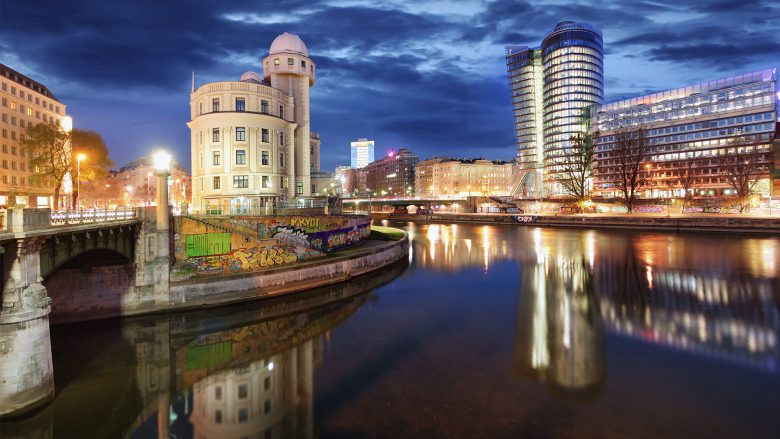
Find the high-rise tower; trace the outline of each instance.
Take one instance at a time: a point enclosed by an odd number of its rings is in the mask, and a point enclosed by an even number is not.
[[[603,37],[601,31],[588,24],[563,21],[545,35],[539,48],[507,46],[506,57],[513,103],[515,131],[519,166],[523,175],[517,180],[526,195],[539,195],[543,190],[543,180],[547,180],[559,170],[561,163],[574,153],[570,140],[573,135],[583,130],[583,110],[591,105],[604,103],[603,56]],[[557,191],[551,187],[547,190]]]
[[[263,77],[267,82],[270,78],[271,87],[282,91],[293,97],[294,101],[294,120],[297,125],[295,129],[294,140],[295,196],[307,196],[311,194],[310,170],[311,147],[310,134],[310,88],[315,82],[315,65],[309,57],[308,51],[306,46],[299,36],[285,32],[272,42],[268,56],[263,61]],[[293,115],[279,115],[284,119],[288,118]]]

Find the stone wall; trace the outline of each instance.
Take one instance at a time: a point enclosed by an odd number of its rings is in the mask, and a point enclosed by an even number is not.
[[[355,245],[367,239],[370,233],[368,217],[351,215],[334,215],[300,216],[287,215],[283,216],[185,216],[175,218],[174,251],[177,264],[176,275],[180,277],[218,275],[259,271],[319,258],[329,253]]]
[[[52,300],[52,321],[56,322],[66,319],[71,319],[75,316],[87,314],[94,315],[115,315],[120,314],[123,307],[136,303],[138,299],[135,289],[135,267],[133,263],[119,265],[114,265],[85,268],[61,269],[56,271],[44,281],[44,285],[47,289]]]

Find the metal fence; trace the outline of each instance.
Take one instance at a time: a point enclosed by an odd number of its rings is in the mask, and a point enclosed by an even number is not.
[[[137,218],[137,211],[133,208],[120,208],[116,209],[102,209],[53,211],[51,213],[51,225],[75,224],[130,220]]]

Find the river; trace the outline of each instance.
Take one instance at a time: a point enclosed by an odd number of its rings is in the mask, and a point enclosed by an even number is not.
[[[26,419],[0,424],[0,437],[147,438],[417,437],[556,438],[776,437],[780,429],[780,238],[721,234],[683,234],[557,229],[511,226],[384,223],[408,230],[412,243],[409,261],[344,284],[286,298],[194,312],[58,326],[51,328],[57,397],[54,402]]]

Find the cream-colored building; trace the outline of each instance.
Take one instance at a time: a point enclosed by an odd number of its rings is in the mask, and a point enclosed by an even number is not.
[[[0,63],[0,207],[17,204],[34,207],[45,207],[52,204],[53,185],[33,184],[31,177],[34,170],[30,168],[29,163],[31,156],[23,145],[27,127],[46,122],[61,125],[69,125],[68,121],[62,122],[66,117],[66,107],[42,84]],[[61,191],[64,197],[66,191]]]
[[[476,196],[503,196],[508,194],[508,185],[511,181],[513,168],[511,163],[500,161],[493,161],[481,159],[467,160],[444,158],[435,158],[417,163],[415,174],[415,194],[419,197],[453,197]]]
[[[255,72],[245,72],[239,80],[208,83],[195,88],[194,81],[191,96],[191,120],[188,124],[191,131],[191,149],[193,194],[192,207],[195,212],[240,213],[262,208],[278,201],[311,194],[311,164],[312,156],[319,160],[319,150],[313,155],[309,113],[309,89],[314,83],[316,69],[302,40],[296,35],[285,33],[276,38],[263,62],[263,79]],[[313,143],[319,148],[319,137]]]

